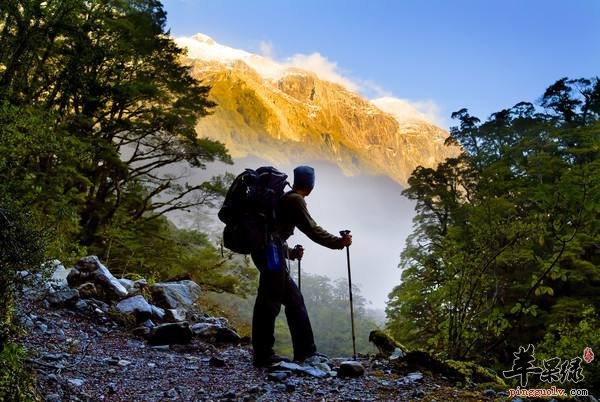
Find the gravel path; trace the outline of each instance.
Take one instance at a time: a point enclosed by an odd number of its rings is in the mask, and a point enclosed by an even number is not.
[[[99,314],[95,316],[72,309],[56,309],[29,304],[29,311],[22,315],[28,331],[21,341],[30,353],[30,365],[36,371],[39,393],[48,401],[215,401],[219,400],[244,401],[406,401],[419,400],[440,402],[448,400],[473,401],[488,400],[479,393],[457,390],[441,379],[425,375],[420,381],[408,381],[408,377],[392,372],[385,362],[372,359],[361,359],[367,374],[361,378],[347,379],[333,377],[320,379],[294,374],[282,381],[270,381],[267,369],[257,369],[252,366],[251,354],[248,346],[216,346],[193,339],[189,345],[151,347],[142,339],[136,337],[106,316]],[[333,360],[334,369],[340,361]]]

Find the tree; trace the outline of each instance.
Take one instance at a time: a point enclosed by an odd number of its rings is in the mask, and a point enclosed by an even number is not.
[[[583,318],[583,304],[599,310],[600,267],[599,239],[600,171],[598,164],[600,129],[598,110],[598,78],[571,80],[564,78],[549,87],[539,101],[545,112],[538,111],[533,104],[524,102],[493,114],[484,122],[469,115],[466,108],[452,115],[460,121],[447,142],[462,145],[463,155],[440,164],[436,169],[417,168],[409,180],[409,188],[403,193],[416,202],[415,228],[401,257],[402,283],[392,291],[387,311],[390,331],[400,340],[414,347],[426,348],[446,357],[458,359],[482,359],[482,354],[490,357],[484,363],[507,362],[519,345],[541,342],[551,323],[561,322],[571,327]]]
[[[207,99],[209,89],[191,76],[189,68],[181,64],[182,50],[176,46],[165,30],[166,14],[157,0],[106,0],[91,2],[81,0],[53,1],[29,0],[10,0],[0,5],[0,100],[16,107],[30,106],[52,116],[52,129],[59,134],[58,141],[67,144],[77,141],[83,145],[76,161],[67,161],[54,154],[28,155],[39,162],[36,171],[47,172],[62,164],[68,164],[75,175],[86,180],[66,180],[62,192],[79,192],[83,197],[79,210],[81,232],[79,240],[82,245],[98,244],[101,227],[110,223],[130,191],[138,192],[140,185],[145,192],[136,203],[129,203],[129,215],[135,220],[153,218],[171,211],[190,208],[207,203],[213,194],[224,191],[219,182],[191,185],[172,171],[178,163],[200,168],[212,160],[231,161],[223,145],[215,141],[195,136],[196,119],[206,115],[214,104]]]

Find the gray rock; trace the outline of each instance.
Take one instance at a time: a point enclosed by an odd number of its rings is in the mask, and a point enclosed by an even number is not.
[[[495,397],[496,395],[496,394],[495,390],[491,389],[487,389],[483,391],[483,395],[486,397]]]
[[[107,384],[107,388],[108,394],[115,394],[117,390],[117,384],[113,382]]]
[[[297,373],[303,372],[305,368],[295,363],[282,361],[274,364],[269,367],[270,372],[271,371],[286,371],[299,372]]]
[[[40,356],[42,359],[52,361],[56,361],[66,358],[64,357],[68,357],[68,355],[64,353],[52,353],[42,352]]]
[[[291,372],[287,371],[273,371],[268,374],[268,379],[272,381],[283,381],[289,377]]]
[[[53,306],[62,306],[75,304],[79,298],[79,294],[77,290],[68,288],[63,288],[59,290],[51,293],[46,296],[46,300]]]
[[[513,402],[522,402],[524,401],[520,398],[516,397],[517,398],[514,398],[510,401]]]
[[[314,365],[315,368],[320,370],[329,374],[331,371],[331,369],[329,365],[325,363],[318,363]]]
[[[22,318],[22,324],[28,328],[32,329],[35,325],[34,322],[30,317],[26,316]]]
[[[73,379],[68,379],[68,383],[73,386],[76,387],[80,387],[84,384],[85,380],[80,378],[71,378]]]
[[[337,371],[337,375],[340,377],[358,377],[362,376],[365,372],[364,367],[357,361],[342,361]]]
[[[165,310],[164,311],[164,320],[170,322],[174,322],[185,321],[186,319],[186,311],[182,309],[167,309]]]
[[[130,291],[134,288],[135,282],[129,279],[125,278],[121,278],[117,280],[124,286],[127,291]]]
[[[172,388],[165,392],[164,396],[171,398],[177,398],[179,394],[178,393],[176,389]]]
[[[155,327],[156,325],[152,320],[148,319],[142,325],[142,326],[150,329]]]
[[[404,358],[406,355],[406,353],[401,349],[397,347],[396,347],[391,355],[390,354],[389,360],[396,360]]]
[[[105,298],[111,300],[119,300],[127,296],[127,291],[123,286],[100,261],[97,256],[88,256],[78,261],[67,277],[68,284],[72,287],[78,286],[88,282],[93,282],[98,290],[102,290]]]
[[[311,356],[304,360],[304,365],[308,365],[315,366],[316,364],[323,363],[329,364],[330,362],[328,358],[326,356],[318,354],[314,354],[316,355]]]
[[[420,388],[418,388],[413,391],[413,397],[419,398],[423,398],[426,394],[425,395],[425,391]]]
[[[81,299],[77,301],[74,306],[76,310],[82,311],[82,312],[87,310],[89,306],[88,302],[84,300]]]
[[[150,304],[152,311],[152,318],[158,321],[163,321],[165,318],[165,310],[152,304]]]
[[[152,345],[188,344],[191,341],[193,334],[187,322],[182,322],[180,323],[171,323],[159,325],[153,328],[148,336],[148,342]]]
[[[233,343],[237,344],[241,341],[241,337],[233,329],[217,324],[213,324],[205,322],[195,324],[191,328],[192,332],[197,336],[208,342],[217,343]]]
[[[408,373],[405,377],[408,381],[412,383],[420,381],[423,379],[423,374],[419,372],[411,372],[413,373]]]
[[[151,288],[152,299],[157,306],[166,309],[188,308],[193,305],[201,295],[201,289],[199,285],[190,280],[182,280],[184,281],[155,283]]]
[[[148,320],[152,315],[152,308],[150,304],[145,300],[143,296],[139,295],[131,297],[121,300],[116,306],[116,310],[124,314],[132,315],[140,322]]]
[[[62,399],[60,395],[56,394],[50,394],[46,396],[45,397],[45,401],[48,402],[62,402]]]
[[[321,370],[317,368],[311,367],[310,366],[304,368],[303,372],[308,375],[317,378],[325,378],[329,376],[328,373]]]
[[[50,271],[51,269],[52,274],[50,278],[49,283],[53,286],[59,288],[68,287],[67,276],[71,270],[65,268],[59,260],[54,260],[48,263]]]

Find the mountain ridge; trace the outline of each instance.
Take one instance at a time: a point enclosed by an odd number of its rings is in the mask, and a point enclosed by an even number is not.
[[[448,132],[416,116],[402,121],[380,109],[374,104],[343,84],[322,79],[314,72],[275,62],[268,58],[218,44],[205,35],[178,42],[189,49],[187,61],[192,68],[192,74],[211,87],[210,98],[218,104],[213,114],[201,119],[197,126],[198,135],[213,138],[225,143],[234,159],[254,154],[274,163],[288,163],[323,160],[337,165],[347,174],[384,174],[405,187],[413,170],[419,165],[433,167],[446,158],[457,154],[459,149],[443,145]]]

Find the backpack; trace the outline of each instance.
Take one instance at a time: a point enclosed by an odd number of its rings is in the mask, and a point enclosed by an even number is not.
[[[218,213],[219,219],[226,225],[223,232],[223,245],[235,253],[248,254],[252,251],[265,247],[271,241],[273,226],[275,222],[278,202],[284,193],[285,186],[290,184],[286,181],[287,175],[272,167],[259,167],[257,170],[247,169],[235,178],[226,195],[223,205]]]

